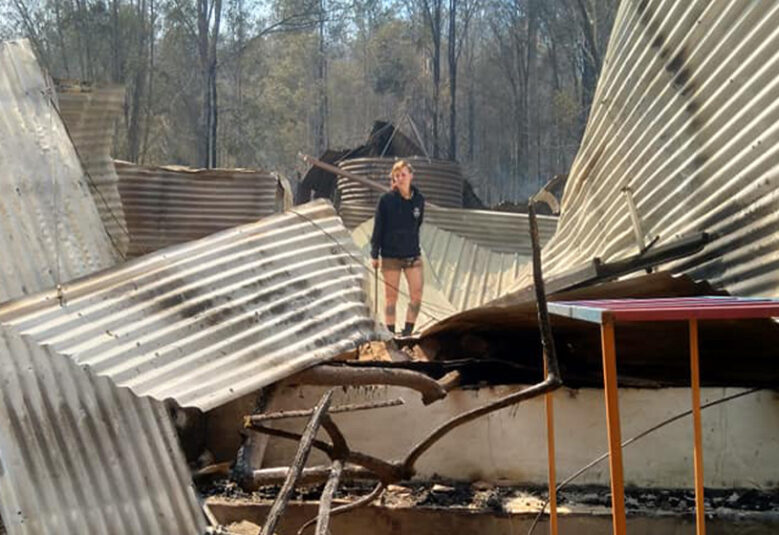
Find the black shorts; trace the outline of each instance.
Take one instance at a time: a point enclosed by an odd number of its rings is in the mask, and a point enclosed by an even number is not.
[[[416,257],[400,258],[392,258],[382,257],[381,264],[382,269],[391,270],[402,270],[422,266],[422,261],[420,256],[414,256]]]

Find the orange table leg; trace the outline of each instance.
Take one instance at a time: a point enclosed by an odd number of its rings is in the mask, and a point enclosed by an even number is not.
[[[618,397],[614,324],[611,318],[605,317],[601,327],[603,363],[607,424],[609,442],[611,493],[612,497],[613,535],[626,535],[626,522],[624,502],[624,482]]]
[[[690,341],[692,406],[694,431],[694,468],[696,511],[696,535],[705,535],[705,517],[703,473],[702,425],[701,420],[700,395],[699,357],[698,336],[698,326],[696,318],[689,321]]]
[[[545,396],[548,454],[549,499],[550,517],[550,529],[549,533],[552,535],[557,535],[558,531],[556,488],[555,446],[554,437],[554,422],[553,399],[553,393],[549,392]],[[547,376],[546,362],[544,368],[544,375]]]

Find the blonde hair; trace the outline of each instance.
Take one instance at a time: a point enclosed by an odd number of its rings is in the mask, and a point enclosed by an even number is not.
[[[392,167],[389,175],[391,184],[390,185],[392,189],[397,189],[394,178],[396,173],[401,171],[404,168],[408,169],[409,172],[413,174],[414,171],[412,166],[405,160],[398,160]]]

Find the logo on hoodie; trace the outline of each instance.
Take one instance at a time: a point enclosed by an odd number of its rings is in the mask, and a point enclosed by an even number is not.
[[[414,207],[413,210],[413,215],[415,219],[419,219],[421,215],[421,211],[419,207]]]

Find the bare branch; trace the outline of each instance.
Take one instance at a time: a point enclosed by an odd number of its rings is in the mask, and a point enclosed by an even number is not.
[[[422,401],[426,405],[445,397],[446,393],[443,387],[427,375],[409,370],[329,365],[320,365],[308,369],[292,377],[287,381],[297,384],[326,385],[388,385],[399,386],[414,389],[422,394]]]
[[[352,510],[369,504],[379,497],[385,488],[385,483],[379,483],[370,494],[354,502],[340,506],[332,510],[330,514],[331,517],[335,515],[345,513]],[[298,535],[302,535],[306,528],[314,523],[318,518],[312,518],[312,519],[303,524],[296,534]]]
[[[337,459],[333,462],[330,474],[320,499],[315,535],[328,535],[329,531],[329,524],[333,497],[340,481],[344,466],[342,461]]]
[[[323,395],[318,404],[302,435],[298,449],[285,481],[270,510],[260,535],[274,535],[276,525],[284,511],[299,477],[307,460],[322,418],[326,413],[333,395],[333,389],[330,389]]]
[[[293,418],[308,417],[313,413],[313,409],[304,409],[302,410],[293,410],[246,416],[244,417],[245,427],[249,427],[253,424],[256,425],[267,421]],[[371,409],[391,407],[402,405],[406,402],[401,398],[397,398],[391,400],[342,405],[330,408],[328,412],[330,415],[338,413],[361,411]]]
[[[353,451],[349,451],[346,459],[348,462],[362,466],[374,473],[379,480],[391,482],[402,479],[400,470],[402,469],[398,463],[391,463],[364,453]],[[261,433],[291,440],[298,441],[302,439],[302,435],[292,432],[271,428],[259,426],[253,426],[252,430]],[[323,441],[313,440],[313,446],[326,454],[332,459],[336,458],[335,448],[331,445]]]
[[[255,487],[267,485],[278,485],[283,483],[286,479],[287,474],[290,468],[286,467],[277,467],[254,470],[251,475]],[[298,480],[298,485],[309,485],[318,484],[326,481],[330,474],[332,466],[315,466],[313,467],[305,467],[302,471]],[[378,479],[374,473],[362,467],[349,464],[344,464],[341,478],[345,480],[358,481],[369,481],[374,482]]]

